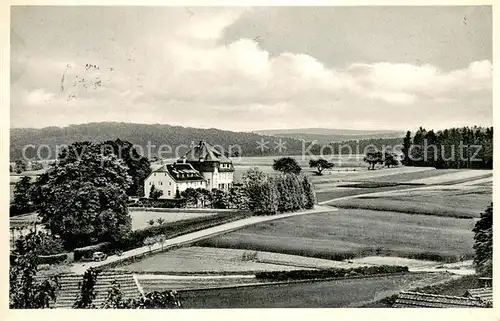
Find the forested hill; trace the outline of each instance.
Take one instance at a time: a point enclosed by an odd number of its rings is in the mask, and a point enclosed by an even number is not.
[[[268,136],[249,132],[235,132],[211,128],[205,129],[155,124],[151,125],[145,124],[104,122],[100,123],[92,123],[62,127],[50,127],[39,129],[27,129],[17,128],[11,129],[10,154],[11,161],[22,158],[22,151],[25,146],[31,145],[36,146],[27,148],[25,155],[30,158],[36,157],[36,150],[39,146],[46,145],[50,147],[50,156],[47,147],[39,148],[41,159],[55,159],[56,146],[67,145],[77,141],[88,141],[99,142],[118,139],[125,140],[141,147],[147,157],[148,143],[151,147],[151,156],[156,156],[159,147],[163,145],[161,155],[165,158],[177,157],[174,150],[179,146],[179,153],[185,153],[190,145],[198,143],[202,139],[214,145],[222,146],[225,153],[231,156],[235,156],[236,147],[231,148],[232,153],[228,153],[230,146],[240,146],[241,150],[240,156],[267,156],[290,155],[301,155],[304,148],[311,153],[318,154],[321,146],[316,144],[312,149],[309,144],[292,138]],[[403,137],[395,139],[374,139],[349,142],[354,152],[359,144],[362,150],[367,143],[378,145],[401,143]],[[332,148],[323,148],[324,153],[332,153]],[[332,144],[334,154],[336,152],[338,144]],[[281,149],[278,144],[281,139]]]
[[[251,133],[225,131],[213,128],[209,129],[194,128],[156,124],[149,125],[145,124],[102,122],[66,126],[68,127],[50,127],[39,129],[33,129],[15,128],[10,131],[11,138],[10,145],[10,160],[21,159],[24,146],[31,145],[39,146],[44,145],[50,146],[52,151],[58,146],[72,143],[78,141],[88,141],[99,142],[118,139],[125,140],[142,147],[146,153],[149,142],[153,155],[157,153],[159,146],[169,146],[173,150],[169,156],[169,147],[162,147],[163,157],[175,157],[175,147],[182,145],[189,145],[204,140],[214,145],[220,145],[227,149],[232,145],[241,146],[242,156],[275,155],[281,154],[273,148],[278,138]],[[282,138],[282,142],[286,142],[286,150],[282,150],[283,154],[301,154],[302,142],[298,140]],[[263,148],[257,149],[257,143],[262,140],[270,142]],[[33,148],[26,149],[26,155],[31,158],[36,154]],[[42,157],[47,158],[47,148],[42,148]],[[188,147],[179,147],[180,152],[186,152]],[[55,157],[55,152],[50,156]],[[233,147],[233,151],[238,149]]]

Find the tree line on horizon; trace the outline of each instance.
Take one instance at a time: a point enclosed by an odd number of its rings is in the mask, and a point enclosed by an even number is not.
[[[437,132],[420,127],[413,135],[409,130],[403,141],[403,164],[407,166],[429,166],[441,169],[451,168],[460,169],[493,169],[493,127],[481,127],[475,126],[473,127],[452,128],[437,131]]]

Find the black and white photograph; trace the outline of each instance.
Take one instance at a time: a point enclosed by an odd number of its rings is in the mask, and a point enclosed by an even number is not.
[[[9,7],[10,55],[10,115],[6,129],[9,139],[3,153],[9,164],[8,202],[9,278],[9,309],[179,309],[458,308],[493,309],[493,11],[494,5],[386,6],[219,6],[13,5]]]

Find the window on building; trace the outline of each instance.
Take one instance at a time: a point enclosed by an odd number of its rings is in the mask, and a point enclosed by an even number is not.
[[[169,182],[169,186],[173,185],[171,184],[173,183]]]
[[[167,193],[169,197],[171,195],[171,191],[169,191]]]

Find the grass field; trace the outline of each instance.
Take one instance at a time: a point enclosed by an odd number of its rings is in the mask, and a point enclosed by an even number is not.
[[[381,196],[364,196],[357,198],[335,201],[328,204],[330,205],[341,208],[362,209],[389,211],[417,214],[444,216],[460,218],[477,218],[485,210],[492,200],[492,189],[489,187],[474,187],[470,188],[458,189],[453,190],[447,189],[428,189],[412,190],[395,195]]]
[[[187,247],[172,251],[155,254],[140,261],[119,267],[120,270],[135,271],[140,271],[141,273],[156,272],[220,272],[235,272],[258,271],[277,271],[299,269],[296,267],[283,265],[264,263],[243,260],[243,253],[249,251],[239,250],[210,248],[196,247]]]
[[[468,258],[472,256],[473,235],[472,230],[476,220],[459,220],[454,218],[419,215],[410,215],[392,212],[342,209],[332,212],[294,217],[260,224],[202,241],[198,245],[214,247],[247,249],[290,254],[337,260],[374,255],[393,256],[440,261],[455,261],[462,257]]]
[[[193,218],[209,216],[216,214],[216,212],[192,213],[163,212],[145,211],[130,211],[129,213],[132,219],[132,230],[136,230],[145,228],[151,226],[146,222],[151,219],[155,220],[155,225],[157,225],[156,219],[163,218],[165,221],[165,223],[173,222]],[[11,226],[14,227],[31,225],[33,223],[37,216],[34,212],[33,214],[29,214],[12,217],[10,219]]]
[[[196,289],[205,289],[219,287],[235,286],[236,285],[261,283],[265,281],[256,279],[253,274],[245,275],[201,275],[150,275],[152,274],[146,275],[136,274],[138,280],[144,292],[146,293],[154,291],[179,290]]]
[[[179,292],[179,297],[185,308],[331,308],[356,307],[398,293],[403,290],[435,283],[452,278],[448,275],[439,273],[429,274],[412,274],[354,279],[287,284],[268,286],[246,287],[223,289]]]
[[[132,230],[136,230],[145,228],[150,226],[147,221],[151,219],[155,220],[155,225],[157,225],[156,219],[160,218],[164,219],[165,223],[173,222],[188,219],[209,216],[216,214],[216,212],[196,213],[159,212],[151,211],[130,211],[129,213],[132,219]]]
[[[155,254],[143,260],[122,266],[118,269],[136,272],[146,273],[150,272],[161,273],[176,273],[185,272],[189,273],[204,272],[236,272],[259,271],[279,271],[296,269],[321,268],[353,268],[367,265],[363,264],[351,263],[306,257],[277,253],[257,251],[250,251],[238,249],[221,248],[199,247],[193,246],[166,252]],[[254,256],[252,260],[243,260],[245,254]]]
[[[336,187],[328,190],[321,190],[316,192],[318,202],[323,202],[342,197],[373,193],[383,192],[390,191],[401,191],[407,189],[413,189],[417,186],[405,185],[396,186],[375,188],[347,188],[349,187],[343,188]]]

